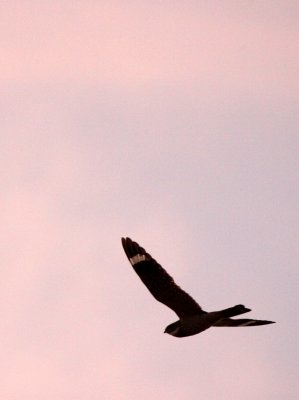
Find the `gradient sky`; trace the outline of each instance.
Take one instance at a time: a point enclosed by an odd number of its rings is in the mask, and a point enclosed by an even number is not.
[[[129,400],[133,399],[210,400],[298,400],[298,306],[299,170],[298,95],[299,1],[175,1],[54,1],[11,0],[0,2],[0,99],[1,255],[0,398],[7,400]],[[275,325],[252,328],[214,328],[194,337],[178,339],[163,334],[165,326],[176,320],[175,314],[152,298],[129,265],[120,244],[120,236],[130,236],[146,248],[204,308],[211,311],[242,303],[254,310],[248,316],[277,321]]]

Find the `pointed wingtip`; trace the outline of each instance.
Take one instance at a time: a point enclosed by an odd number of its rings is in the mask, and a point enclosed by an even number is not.
[[[125,236],[126,237],[121,237],[121,240],[122,242],[127,241],[132,241],[130,238]]]
[[[258,319],[257,322],[260,322],[259,325],[264,325],[276,323],[275,321],[261,320],[259,321]]]

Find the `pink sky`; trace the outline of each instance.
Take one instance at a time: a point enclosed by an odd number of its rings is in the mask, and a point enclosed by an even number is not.
[[[298,323],[293,317],[298,310],[298,182],[299,178],[298,145],[298,26],[299,6],[296,1],[246,2],[224,1],[107,2],[79,1],[13,1],[0,3],[1,58],[0,65],[0,109],[2,122],[0,171],[1,183],[1,250],[2,260],[0,341],[2,345],[0,397],[6,400],[71,400],[191,399],[296,400],[299,388],[296,373],[299,362],[297,349]],[[253,309],[252,317],[278,321],[276,325],[244,329],[212,329],[194,337],[179,340],[163,334],[164,327],[177,318],[172,311],[154,301],[130,268],[120,244],[120,236],[130,236],[146,248],[205,309],[214,310],[242,303]]]

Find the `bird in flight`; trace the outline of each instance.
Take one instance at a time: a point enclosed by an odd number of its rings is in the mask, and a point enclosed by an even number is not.
[[[173,310],[178,315],[179,320],[167,326],[164,332],[176,337],[184,337],[197,334],[211,327],[239,327],[265,325],[275,323],[272,321],[249,319],[233,319],[232,317],[252,311],[243,305],[236,305],[232,307],[218,311],[208,312],[204,311],[190,295],[184,291],[175,283],[173,279],[160,264],[137,243],[128,238],[122,238],[122,245],[128,259],[137,274],[156,300],[164,304]]]

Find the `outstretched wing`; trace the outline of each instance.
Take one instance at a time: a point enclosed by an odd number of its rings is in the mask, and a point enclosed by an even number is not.
[[[205,313],[192,297],[184,291],[175,283],[173,279],[145,250],[135,242],[128,238],[122,238],[122,244],[125,252],[132,266],[142,281],[154,297],[160,302],[171,308],[180,318],[197,314]]]
[[[237,327],[254,326],[270,324],[274,323],[276,322],[264,320],[244,319],[223,318],[219,320],[212,326],[219,327]]]

